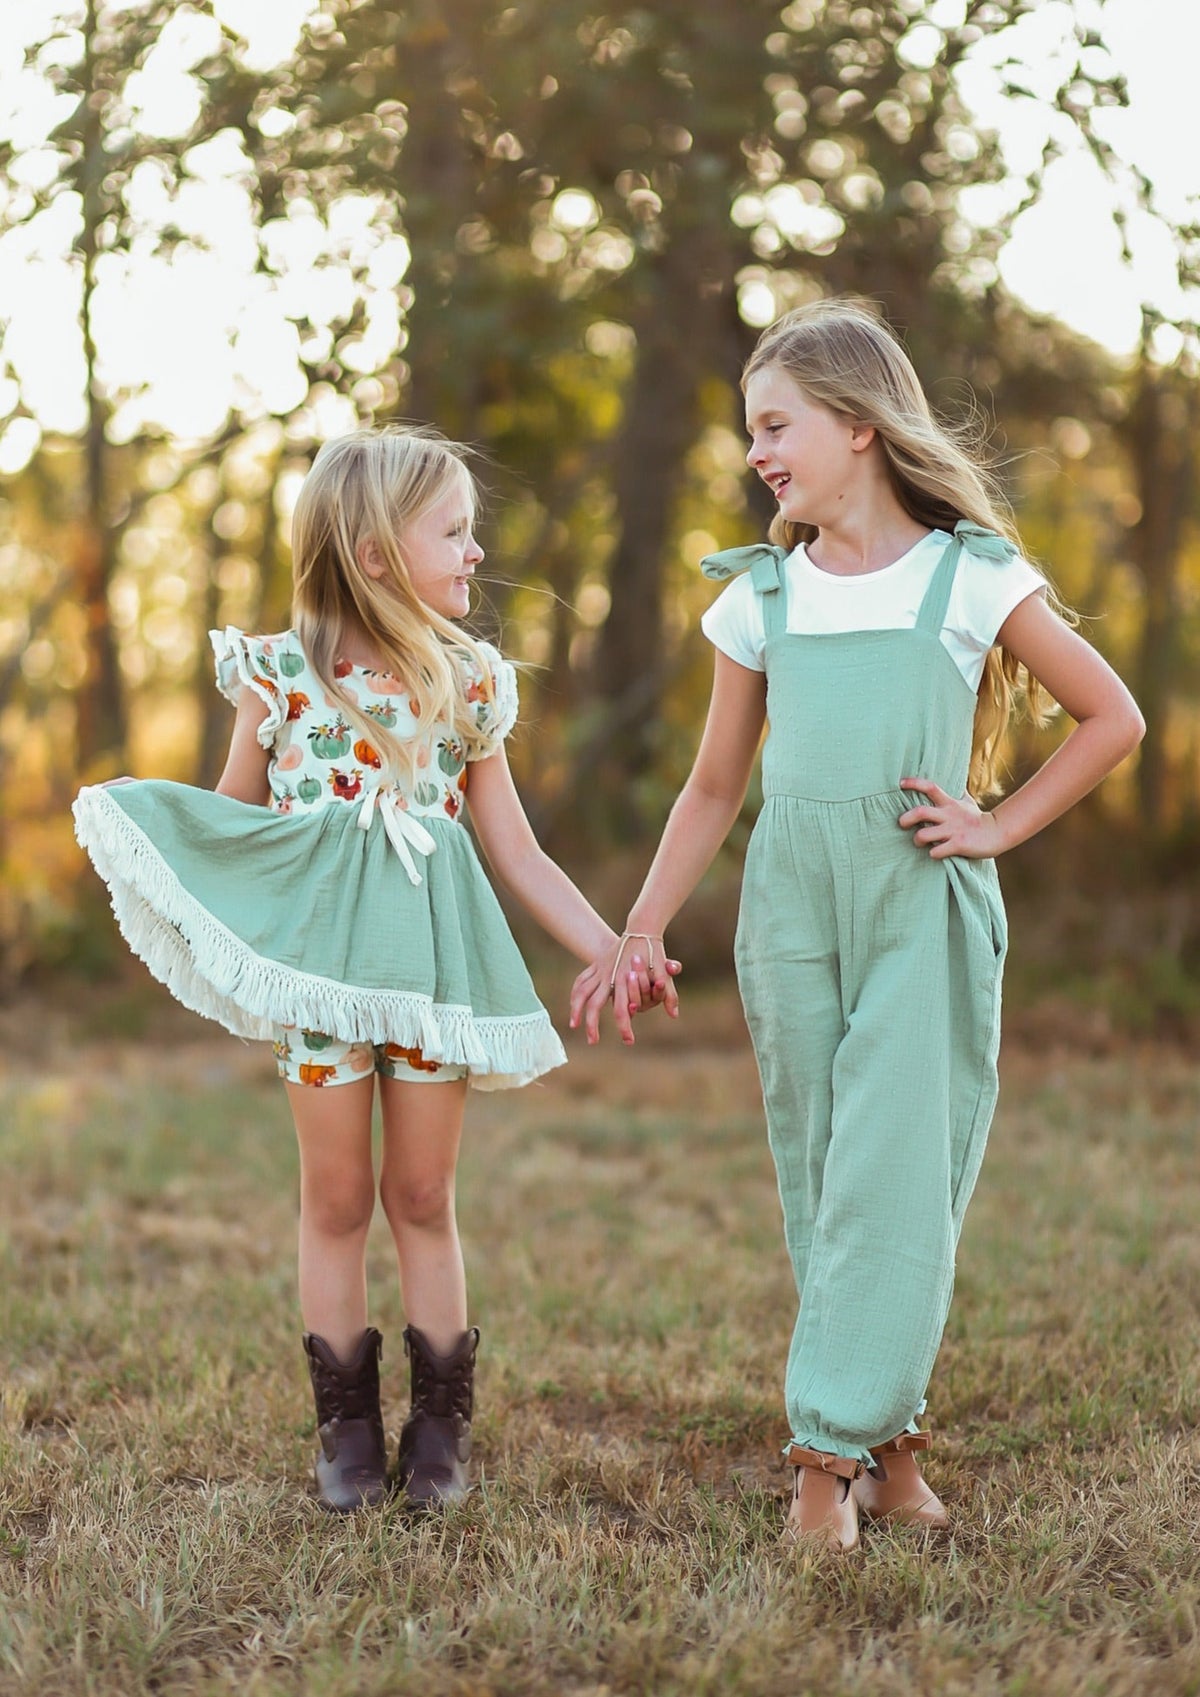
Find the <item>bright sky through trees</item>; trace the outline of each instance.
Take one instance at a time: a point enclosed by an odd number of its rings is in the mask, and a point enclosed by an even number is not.
[[[1051,88],[1067,21],[1072,13],[1101,34],[1110,57],[1128,80],[1129,106],[1098,112],[1095,125],[1106,141],[1150,180],[1162,217],[1181,225],[1195,220],[1200,209],[1200,119],[1194,95],[1194,68],[1200,55],[1200,8],[1184,0],[1083,0],[1048,0],[1003,37],[984,41],[961,77],[963,92],[982,122],[998,130],[1015,171],[1030,167],[1050,128],[1062,143],[1063,157],[1049,167],[1042,199],[1022,216],[1000,263],[1006,284],[1035,310],[1050,313],[1117,352],[1131,352],[1138,341],[1143,301],[1175,320],[1200,318],[1200,301],[1183,299],[1176,273],[1175,248],[1167,225],[1137,210],[1130,194],[1114,190],[1084,151],[1065,116],[1051,126],[1029,103],[1000,99],[986,61],[1012,51],[1028,66],[1028,85],[1036,94]],[[1133,265],[1124,265],[1112,208],[1120,202],[1128,216]],[[961,4],[929,6],[928,11],[961,15]],[[1159,352],[1170,359],[1176,350],[1164,335]]]
[[[245,156],[231,131],[189,152],[183,187],[173,195],[164,168],[150,158],[134,168],[128,201],[144,233],[127,252],[105,253],[98,264],[95,321],[102,376],[121,397],[111,425],[118,438],[156,427],[183,438],[203,438],[219,428],[233,403],[245,420],[293,412],[307,395],[299,324],[318,341],[346,323],[356,298],[366,303],[362,336],[339,356],[355,370],[377,370],[399,346],[402,328],[395,292],[409,261],[406,243],[381,226],[369,198],[347,194],[323,220],[303,201],[255,232]],[[1175,276],[1175,251],[1167,226],[1135,210],[1126,191],[1105,181],[1064,118],[1056,119],[1033,99],[1001,98],[994,62],[1009,53],[1023,60],[1033,95],[1051,87],[1073,17],[1094,25],[1129,82],[1130,108],[1099,113],[1096,126],[1113,146],[1152,180],[1164,216],[1181,223],[1195,212],[1194,162],[1200,151],[1200,129],[1187,80],[1200,53],[1200,11],[1177,0],[1049,0],[1013,29],[981,42],[961,76],[962,91],[983,124],[997,129],[1016,173],[1033,165],[1049,132],[1060,136],[1064,156],[1051,166],[1041,201],[1024,214],[1001,260],[1005,281],[1028,303],[1121,352],[1136,345],[1143,300],[1175,319],[1190,315]],[[9,227],[0,238],[0,315],[9,370],[0,374],[0,473],[19,471],[35,450],[42,429],[72,434],[83,428],[83,348],[78,320],[80,272],[65,260],[79,221],[78,197],[63,191],[31,217],[34,196],[54,183],[58,162],[47,136],[74,104],[23,62],[27,47],[69,25],[81,12],[76,0],[23,0],[0,13],[0,130],[19,150],[0,197]],[[131,129],[169,141],[186,133],[199,110],[201,87],[191,70],[220,45],[218,21],[241,37],[240,58],[250,68],[264,70],[289,55],[316,0],[214,0],[215,20],[182,4],[125,90]],[[909,34],[907,57],[918,68],[937,51],[938,23],[959,20],[963,0],[935,0]],[[968,216],[987,225],[1016,191],[1003,186],[967,191]],[[316,421],[320,434],[354,423],[352,403],[331,395],[317,404],[333,410]],[[1112,208],[1124,197],[1134,263],[1124,264]],[[69,61],[79,39],[68,36],[41,56]],[[186,238],[159,252],[158,233],[169,223]],[[11,417],[20,393],[35,418]],[[286,128],[290,115],[280,110],[263,119]],[[1165,358],[1173,353],[1168,332],[1158,347]]]

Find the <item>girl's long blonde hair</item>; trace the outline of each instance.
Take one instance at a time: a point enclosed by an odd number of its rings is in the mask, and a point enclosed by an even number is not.
[[[951,532],[961,518],[993,530],[1019,545],[1010,509],[981,453],[973,425],[959,430],[935,419],[910,359],[870,302],[843,297],[826,299],[791,311],[765,330],[743,370],[742,388],[757,371],[774,366],[789,375],[810,399],[875,429],[899,504],[918,524]],[[1035,722],[1045,721],[1054,704],[1036,680],[1007,650],[995,646],[988,652],[978,694],[968,786],[977,798],[999,793],[999,744],[1019,697]],[[775,516],[768,535],[789,550],[815,539],[817,528]],[[1051,604],[1064,611],[1051,592]]]
[[[446,723],[469,755],[487,752],[466,692],[473,671],[486,700],[494,698],[491,670],[478,644],[453,623],[426,606],[415,594],[400,539],[402,532],[432,506],[461,486],[474,510],[478,492],[468,465],[469,450],[429,427],[405,425],[361,430],[329,441],[319,450],[300,490],[292,521],[293,623],[316,677],[345,718],[377,751],[390,777],[413,776],[416,750],[435,725]],[[414,736],[401,740],[361,709],[334,673],[345,639],[363,631],[378,651],[382,666],[404,684],[418,723]],[[383,579],[370,578],[361,565],[361,551],[365,543],[374,542],[388,568]]]

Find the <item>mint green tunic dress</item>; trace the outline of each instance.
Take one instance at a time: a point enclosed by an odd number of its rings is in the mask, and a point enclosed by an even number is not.
[[[424,1061],[466,1067],[472,1083],[486,1090],[523,1084],[565,1061],[562,1045],[539,999],[464,824],[471,767],[450,726],[435,726],[415,749],[412,780],[390,781],[369,738],[349,726],[317,678],[295,632],[250,637],[232,628],[213,633],[218,685],[233,701],[251,689],[268,708],[257,735],[268,755],[269,807],[254,806],[186,785],[152,779],[83,788],[74,805],[77,836],[108,886],[115,914],[127,942],[183,1004],[244,1037],[271,1039],[280,1027],[295,1027],[349,1043],[391,1044],[420,1053]],[[486,753],[496,749],[516,718],[516,674],[495,650],[479,645],[491,672],[485,679],[464,664],[464,691]],[[345,664],[337,676],[365,716],[403,739],[416,736],[416,723],[401,679]]]
[[[979,1168],[996,1099],[1001,977],[1007,929],[994,861],[930,857],[896,822],[918,799],[897,786],[902,776],[925,776],[955,796],[966,792],[976,698],[939,637],[964,542],[981,552],[1009,549],[1001,538],[963,525],[935,570],[914,627],[806,636],[787,632],[785,550],[755,545],[706,559],[705,574],[722,579],[748,567],[763,603],[769,731],[763,757],[764,804],[749,845],[736,943],[739,982],[759,1066],[789,1250],[800,1300],[787,1366],[786,1399],[792,1443],[870,1462],[869,1450],[911,1427],[921,1410],[951,1300],[957,1239]]]

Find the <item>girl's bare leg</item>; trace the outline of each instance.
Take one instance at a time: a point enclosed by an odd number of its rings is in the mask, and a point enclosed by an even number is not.
[[[468,1324],[464,1266],[455,1217],[455,1178],[467,1089],[466,1081],[430,1084],[380,1077],[384,1150],[379,1192],[396,1247],[402,1295],[408,1322],[420,1330],[437,1353],[447,1354],[459,1344]]]
[[[290,1083],[285,1084],[295,1123],[300,1153],[299,1294],[304,1327],[324,1339],[342,1361],[350,1358],[366,1330],[368,1316],[365,1265],[366,1240],[375,1202],[375,1180],[370,1146],[374,1080],[369,1076],[360,1082],[321,1088]]]

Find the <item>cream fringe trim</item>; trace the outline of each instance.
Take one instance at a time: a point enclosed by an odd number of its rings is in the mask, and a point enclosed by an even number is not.
[[[419,1047],[427,1059],[468,1066],[474,1086],[486,1090],[522,1086],[566,1061],[565,1051],[545,1011],[513,1017],[476,1017],[469,1007],[434,1003],[430,997],[411,992],[355,988],[260,957],[187,891],[144,833],[101,785],[83,788],[73,806],[76,836],[108,887],[114,915],[128,946],[183,1005],[242,1037],[272,1039],[279,1025],[322,1032],[345,1042],[395,1043],[402,1047]]]

